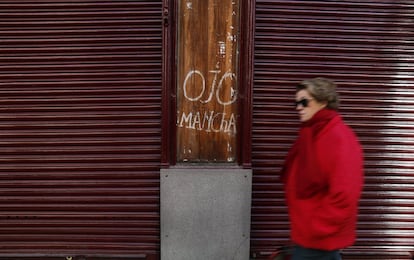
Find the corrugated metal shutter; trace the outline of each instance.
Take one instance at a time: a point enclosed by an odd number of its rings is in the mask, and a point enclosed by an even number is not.
[[[29,0],[0,1],[0,210],[0,258],[11,254],[62,255],[122,255],[147,256],[159,254],[159,190],[161,103],[162,37],[162,1],[77,0],[65,1]]]
[[[260,257],[287,243],[289,230],[282,186],[277,177],[287,151],[296,136],[298,125],[297,115],[292,105],[295,84],[304,79],[319,76],[330,77],[338,83],[341,97],[341,112],[344,118],[356,131],[364,148],[366,182],[360,209],[358,232],[359,236],[356,246],[344,251],[344,259],[411,259],[408,252],[414,252],[414,58],[414,2],[406,0],[394,1],[390,0],[372,1],[368,0],[350,1],[272,1],[258,0],[256,4],[255,71],[253,121],[253,162],[254,177],[252,219],[252,254]]]

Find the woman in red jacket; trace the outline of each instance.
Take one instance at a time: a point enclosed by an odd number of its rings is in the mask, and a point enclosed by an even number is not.
[[[302,125],[297,139],[288,154],[281,176],[285,183],[286,200],[288,205],[291,228],[291,238],[295,245],[293,251],[292,260],[312,259],[319,260],[341,259],[339,250],[353,244],[355,240],[358,204],[363,184],[363,154],[357,138],[353,131],[347,126],[337,112],[338,102],[335,83],[325,78],[314,78],[300,83],[297,88],[295,105]]]

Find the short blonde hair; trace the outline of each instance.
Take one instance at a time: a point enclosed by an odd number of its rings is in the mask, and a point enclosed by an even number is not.
[[[298,84],[295,91],[305,90],[304,89],[308,91],[313,98],[319,102],[327,102],[327,109],[337,110],[339,107],[339,97],[336,91],[336,85],[333,81],[326,78],[320,77],[316,77],[316,78],[305,80]]]

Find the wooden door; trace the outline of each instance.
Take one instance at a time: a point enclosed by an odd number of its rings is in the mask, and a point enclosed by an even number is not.
[[[178,4],[177,27],[177,148],[177,162],[221,162],[232,163],[237,161],[237,121],[239,117],[237,108],[238,90],[237,76],[239,21],[239,1],[201,0],[192,1],[180,0]]]

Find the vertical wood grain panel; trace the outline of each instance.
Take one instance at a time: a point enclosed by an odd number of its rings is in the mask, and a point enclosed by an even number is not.
[[[178,9],[177,74],[177,162],[236,162],[237,146],[237,123],[238,117],[237,106],[238,88],[237,77],[239,22],[239,1],[224,1],[210,0],[208,1],[179,1]]]

